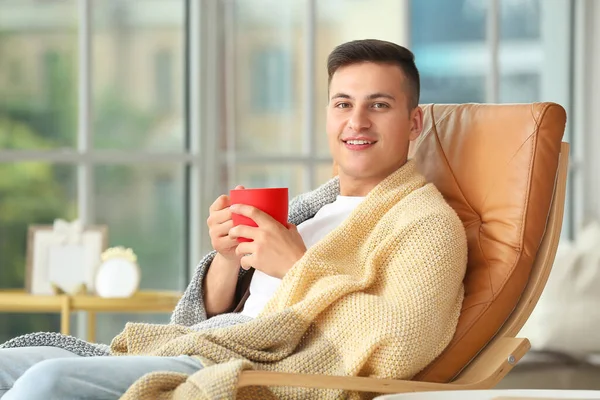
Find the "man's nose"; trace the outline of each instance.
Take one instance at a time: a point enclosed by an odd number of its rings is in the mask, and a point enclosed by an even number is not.
[[[366,129],[370,128],[371,124],[367,114],[363,109],[355,108],[349,120],[348,124],[350,129],[356,132],[359,132]]]

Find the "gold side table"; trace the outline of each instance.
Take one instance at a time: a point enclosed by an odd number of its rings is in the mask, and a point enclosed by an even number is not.
[[[156,291],[140,291],[128,298],[104,298],[93,295],[33,295],[21,290],[0,290],[0,312],[48,313],[53,312],[61,314],[61,333],[70,335],[70,313],[80,311],[88,312],[87,324],[88,341],[95,342],[96,338],[96,313],[100,312],[167,313],[171,313],[182,296],[182,292]]]

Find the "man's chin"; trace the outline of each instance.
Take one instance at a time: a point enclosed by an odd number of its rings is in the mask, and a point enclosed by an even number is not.
[[[369,180],[374,178],[381,174],[380,170],[374,168],[360,167],[353,166],[351,167],[345,167],[347,168],[340,167],[339,170],[340,175],[344,174],[343,175],[348,178],[355,180]]]
[[[377,167],[373,166],[358,166],[354,165],[350,166],[347,165],[343,166],[338,166],[338,174],[346,178],[361,181],[359,180],[370,181],[377,180],[381,181],[401,167],[401,165],[395,166],[390,166],[387,168],[383,168],[379,164]]]

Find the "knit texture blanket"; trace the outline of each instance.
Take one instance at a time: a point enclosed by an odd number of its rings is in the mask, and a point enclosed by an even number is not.
[[[115,355],[147,355],[174,356],[184,354],[196,356],[203,361],[205,368],[191,376],[166,372],[152,373],[141,378],[124,394],[123,399],[220,399],[317,398],[321,399],[358,398],[360,394],[283,387],[235,389],[240,372],[247,369],[348,376],[372,376],[384,378],[409,379],[438,356],[453,338],[463,299],[463,281],[467,258],[467,243],[462,223],[434,186],[427,183],[417,172],[414,164],[410,161],[374,188],[345,222],[308,250],[286,275],[275,294],[258,317],[243,324],[199,330],[180,325],[128,324],[122,333],[113,340],[110,351]]]

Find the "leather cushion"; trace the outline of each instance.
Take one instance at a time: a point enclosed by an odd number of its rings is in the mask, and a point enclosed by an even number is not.
[[[466,366],[503,325],[516,305],[524,289],[545,230],[553,193],[561,143],[566,121],[565,109],[553,102],[512,105],[468,104],[460,105],[424,105],[424,129],[419,139],[412,144],[409,156],[417,161],[420,170],[428,180],[434,183],[459,215],[466,229],[469,247],[468,269],[465,279],[465,299],[455,336],[444,352],[413,379],[434,382],[448,382]]]

